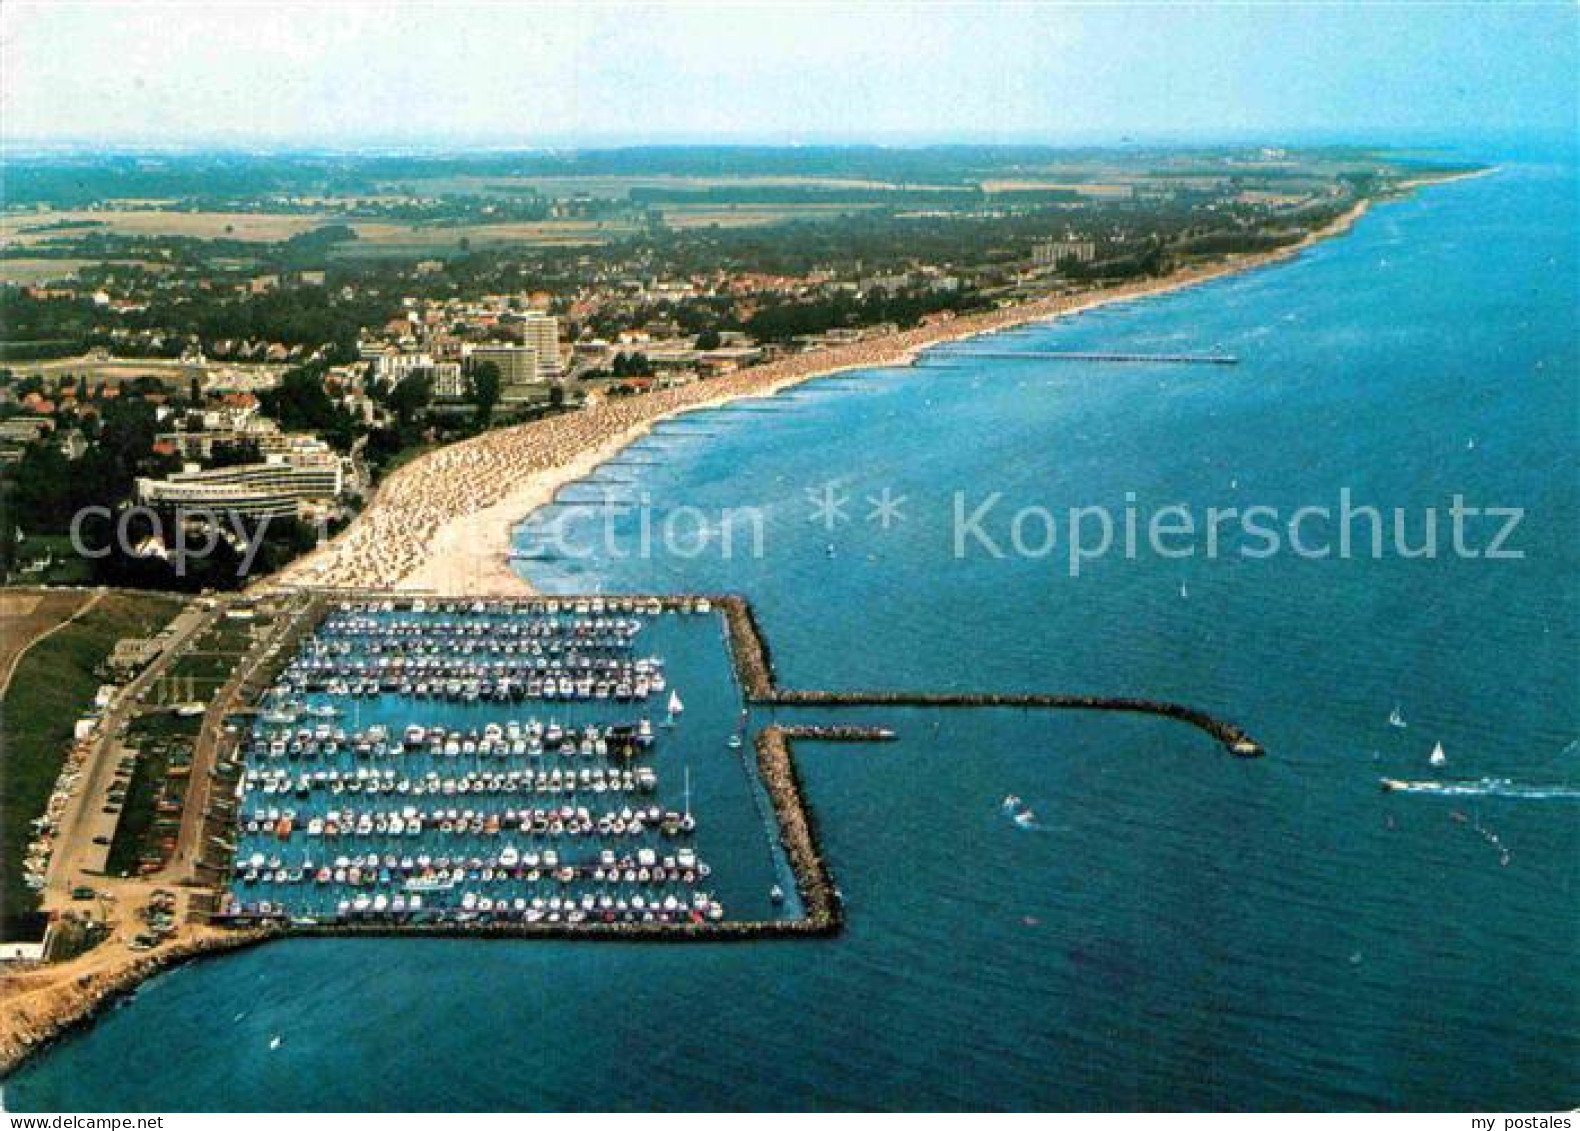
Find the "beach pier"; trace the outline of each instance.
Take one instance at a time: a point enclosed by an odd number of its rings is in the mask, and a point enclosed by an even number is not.
[[[941,359],[965,358],[1010,361],[1030,361],[1047,360],[1134,364],[1204,365],[1231,366],[1239,363],[1238,356],[1222,354],[1156,354],[1112,352],[1030,350],[1026,351],[994,350],[975,348],[945,348],[935,352],[935,356]]]

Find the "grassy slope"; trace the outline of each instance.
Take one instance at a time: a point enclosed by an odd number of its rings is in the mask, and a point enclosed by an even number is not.
[[[74,723],[87,712],[102,678],[94,672],[121,638],[151,635],[168,622],[181,605],[176,601],[159,595],[108,595],[91,613],[40,643],[23,658],[0,705],[0,935],[4,934],[13,917],[34,911],[37,899],[22,883],[21,866],[32,831],[31,822],[42,814],[71,741]]]

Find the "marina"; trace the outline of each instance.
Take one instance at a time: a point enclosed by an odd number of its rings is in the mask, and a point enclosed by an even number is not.
[[[329,605],[263,694],[240,744],[231,882],[217,921],[298,929],[331,926],[435,927],[690,926],[721,923],[726,914],[698,839],[706,818],[693,810],[690,758],[709,756],[688,739],[683,700],[667,679],[665,658],[646,650],[655,621],[713,611],[709,601],[610,600],[485,602],[405,600],[344,600]],[[740,760],[715,744],[712,758]]]
[[[1240,727],[1179,704],[1119,697],[906,691],[833,691],[781,688],[750,604],[736,596],[455,599],[363,595],[321,603],[251,710],[234,714],[249,727],[237,745],[229,883],[215,922],[293,931],[600,932],[739,938],[838,931],[844,915],[792,762],[792,741],[879,743],[897,737],[888,726],[773,718],[748,746],[753,706],[774,713],[812,708],[1099,710],[1140,713],[1188,723],[1239,757],[1259,757],[1263,748]],[[720,656],[708,684],[687,690],[710,720],[700,741],[661,640],[667,629]],[[706,846],[707,828],[718,818],[761,830],[766,869],[735,856],[728,864],[755,877],[722,884]],[[694,804],[693,768],[715,796],[720,776],[734,783],[720,809]],[[744,895],[747,912],[730,915],[722,886]]]

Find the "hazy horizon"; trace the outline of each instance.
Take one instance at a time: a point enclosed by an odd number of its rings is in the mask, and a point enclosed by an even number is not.
[[[1447,4],[1248,6],[890,4],[862,7],[751,5],[721,11],[692,5],[579,7],[515,4],[243,5],[210,10],[184,4],[20,2],[0,11],[5,144],[12,151],[106,147],[125,151],[504,151],[668,145],[1191,144],[1338,142],[1423,144],[1465,136],[1575,132],[1578,13],[1573,5],[1540,3],[1493,7]]]

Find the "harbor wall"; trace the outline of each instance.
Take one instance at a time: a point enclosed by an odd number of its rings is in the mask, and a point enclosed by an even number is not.
[[[832,691],[801,689],[779,689],[763,700],[766,704],[790,706],[903,706],[952,708],[967,707],[1111,711],[1146,714],[1186,723],[1209,735],[1237,757],[1251,758],[1264,756],[1266,750],[1242,728],[1198,709],[1172,702],[1140,698],[1051,694],[951,693],[868,690]]]
[[[856,690],[844,691],[782,688],[778,685],[768,644],[749,601],[732,594],[711,599],[725,615],[729,643],[738,678],[750,701],[768,706],[829,706],[1004,707],[1034,709],[1090,710],[1142,713],[1183,722],[1205,732],[1237,757],[1259,757],[1266,753],[1262,745],[1241,727],[1196,708],[1172,702],[1137,697],[979,692],[939,692],[884,690]]]

